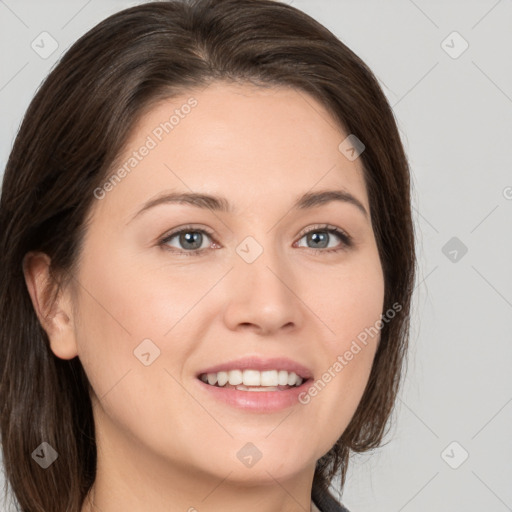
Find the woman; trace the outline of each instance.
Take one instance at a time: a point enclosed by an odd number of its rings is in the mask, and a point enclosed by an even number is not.
[[[373,449],[382,441],[400,381],[407,344],[415,261],[408,165],[391,110],[374,76],[360,59],[323,26],[293,7],[267,0],[178,0],[143,4],[114,14],[84,35],[66,53],[42,85],[28,109],[6,166],[0,206],[1,266],[5,271],[0,288],[2,439],[6,476],[22,511],[248,511],[347,510],[329,493],[329,484],[344,485],[350,453]]]

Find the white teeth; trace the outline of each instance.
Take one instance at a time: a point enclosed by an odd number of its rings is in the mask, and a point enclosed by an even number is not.
[[[278,391],[278,387],[248,387],[243,385],[239,385],[235,387],[238,390],[256,392],[274,391]]]
[[[268,371],[262,371],[261,374],[261,380],[260,385],[263,386],[276,386],[277,383],[278,385],[278,374],[277,370],[270,370]]]
[[[223,371],[217,373],[217,378],[218,384],[219,386],[223,386],[229,381],[228,373]]]
[[[290,372],[288,376],[288,385],[292,386],[293,385],[294,385],[298,376],[293,372]]]
[[[228,376],[228,380],[229,384],[235,386],[243,383],[243,374],[241,370],[232,370],[228,372],[227,371]]]
[[[247,370],[247,369],[243,371],[243,385],[248,386],[260,386],[261,379],[261,375],[259,371],[255,370]]]
[[[283,385],[283,386],[288,384],[288,372],[283,370],[282,370],[278,372],[278,385]]]
[[[227,384],[249,391],[259,391],[265,388],[270,391],[275,388],[277,391],[277,386],[300,386],[304,380],[294,372],[289,372],[285,370],[269,370],[261,371],[250,369],[244,370],[240,370],[222,371],[215,373],[202,374],[200,377],[203,382],[221,387]]]

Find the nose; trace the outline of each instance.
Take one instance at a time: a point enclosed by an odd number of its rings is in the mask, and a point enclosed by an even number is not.
[[[301,300],[297,291],[298,281],[290,267],[285,263],[283,255],[278,255],[276,251],[265,249],[261,255],[253,262],[249,263],[237,255],[235,259],[235,265],[229,276],[229,283],[225,283],[228,298],[224,313],[224,321],[228,328],[234,331],[249,330],[259,334],[266,335],[277,333],[281,330],[288,332],[298,329],[302,326],[304,310],[304,304]]]

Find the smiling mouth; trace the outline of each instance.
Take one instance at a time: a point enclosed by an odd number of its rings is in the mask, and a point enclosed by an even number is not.
[[[309,379],[305,379],[293,372],[289,372],[285,370],[271,370],[261,371],[249,369],[243,370],[238,370],[234,370],[200,374],[198,378],[210,386],[227,389],[236,389],[240,391],[262,392],[277,391],[283,391],[299,387]]]

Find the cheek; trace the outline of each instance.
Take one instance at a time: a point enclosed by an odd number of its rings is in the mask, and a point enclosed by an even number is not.
[[[189,350],[186,337],[177,336],[172,329],[175,324],[177,332],[181,326],[180,318],[184,317],[193,302],[183,291],[188,289],[162,278],[164,274],[155,270],[151,272],[136,268],[120,255],[109,252],[110,259],[97,257],[84,261],[79,278],[82,286],[78,310],[79,318],[76,330],[80,359],[96,396],[102,405],[96,412],[107,430],[113,422],[120,429],[140,438],[160,440],[162,444],[157,447],[162,451],[169,448],[164,446],[166,440],[159,430],[162,424],[168,425],[170,430],[176,429],[186,409],[193,407],[193,402],[183,390],[179,382],[182,378],[181,372]],[[117,434],[110,432],[110,438],[115,439]]]
[[[156,389],[162,385],[162,373],[167,369],[180,380],[183,376],[184,363],[195,347],[190,338],[190,328],[199,331],[198,315],[204,319],[204,303],[201,299],[215,283],[223,271],[219,270],[199,276],[177,265],[166,267],[160,258],[142,264],[136,254],[118,250],[114,243],[107,247],[106,240],[95,243],[89,242],[89,251],[83,261],[79,277],[82,287],[79,304],[79,323],[76,334],[81,362],[97,395],[101,396],[113,389],[125,377],[132,382],[138,381],[140,371],[141,389]],[[154,362],[146,367],[143,363],[144,358]]]
[[[302,295],[307,303],[325,328],[323,331],[328,351],[334,353],[350,345],[350,341],[356,338],[374,325],[381,318],[384,302],[384,280],[381,266],[376,253],[372,253],[363,258],[356,257],[345,265],[324,270],[320,275],[318,271],[310,273],[308,278],[303,282]]]
[[[155,337],[160,339],[166,335],[208,289],[211,284],[181,270],[178,266],[167,269],[161,265],[161,260],[149,265],[138,264],[137,254],[116,253],[116,248],[112,247],[110,251],[95,256],[91,250],[89,261],[84,262],[81,278],[88,293],[83,294],[86,316],[91,315],[93,322],[87,328],[94,327],[112,334],[116,331],[121,339],[130,338],[133,343],[140,339]],[[109,342],[115,343],[115,338],[110,338]]]
[[[324,293],[316,295],[316,310],[329,329],[324,329],[328,334],[321,338],[323,351],[322,366],[323,370],[309,389],[308,393],[302,397],[306,407],[311,406],[319,422],[326,426],[326,451],[346,428],[354,414],[361,399],[368,381],[380,336],[379,326],[383,311],[384,293],[384,279],[379,261],[375,254],[371,258],[362,260],[356,264],[341,271],[336,279],[332,279],[322,288]]]
[[[172,314],[168,314],[168,319],[157,309],[160,303],[164,303],[161,290],[153,287],[151,294],[147,293],[143,277],[120,255],[115,253],[114,249],[101,253],[95,250],[91,242],[90,249],[83,261],[78,279],[81,285],[78,319],[76,333],[80,359],[96,394],[100,397],[111,390],[124,376],[137,370],[141,367],[146,368],[136,356],[133,351],[146,339],[154,340],[158,347],[163,333],[171,327]],[[165,289],[165,283],[161,283],[161,288]]]

